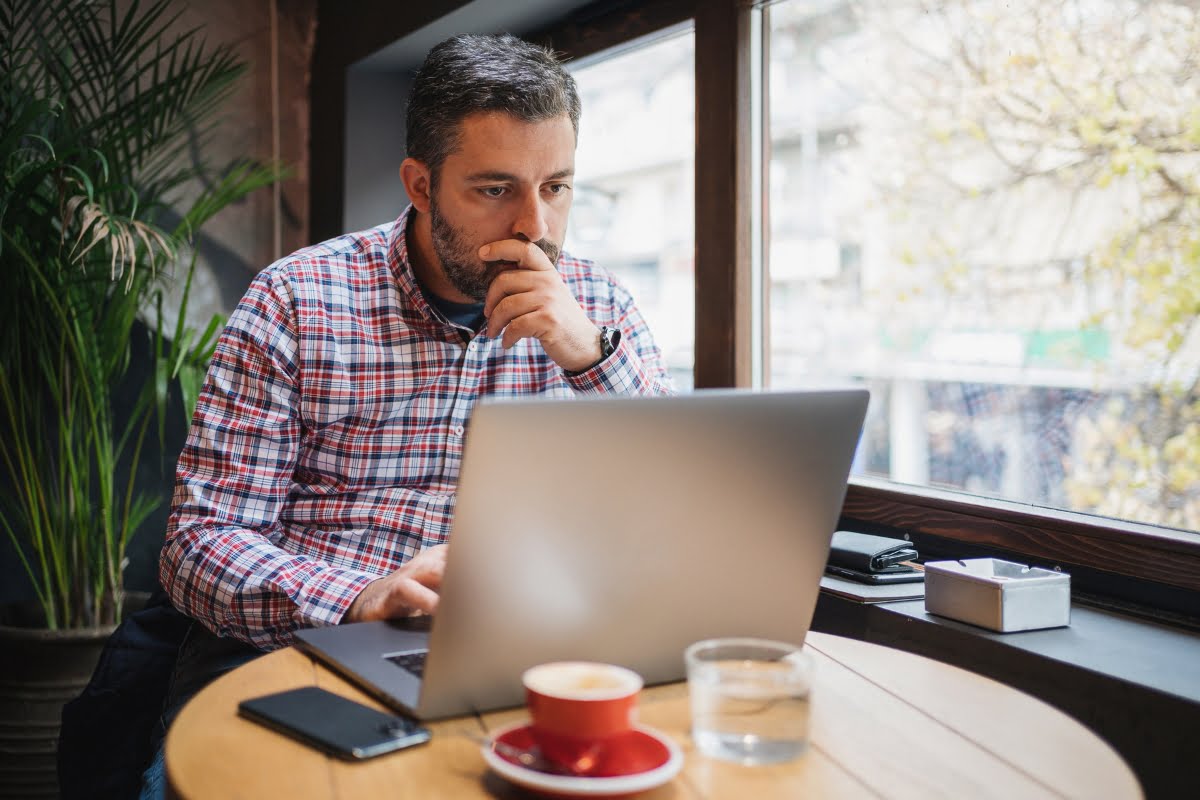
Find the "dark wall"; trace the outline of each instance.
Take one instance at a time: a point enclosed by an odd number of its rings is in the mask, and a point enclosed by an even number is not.
[[[348,71],[353,64],[404,36],[467,4],[467,0],[433,0],[421,3],[397,3],[386,0],[366,0],[350,4],[337,0],[319,0],[316,43],[313,55],[310,103],[311,112],[310,213],[312,241],[321,241],[342,234],[346,201],[344,156],[347,146],[346,120],[349,106],[347,93]],[[390,119],[395,110],[384,110]],[[388,98],[380,98],[380,104],[388,102]]]
[[[394,220],[409,202],[399,175],[399,167],[406,154],[405,127],[405,106],[411,87],[411,74],[406,72],[351,70],[347,76],[346,116],[344,166],[344,202],[341,231],[356,231]]]

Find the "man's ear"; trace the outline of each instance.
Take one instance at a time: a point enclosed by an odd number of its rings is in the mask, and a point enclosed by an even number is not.
[[[431,172],[424,162],[411,158],[405,158],[400,167],[400,177],[410,201],[419,213],[429,213],[431,205],[431,193],[432,189]]]

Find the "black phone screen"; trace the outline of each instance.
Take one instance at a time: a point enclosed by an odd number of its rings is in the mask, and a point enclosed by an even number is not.
[[[274,730],[297,739],[332,755],[349,759],[363,759],[427,742],[430,738],[429,731],[410,718],[385,713],[317,687],[305,687],[246,700],[239,704],[240,715]]]

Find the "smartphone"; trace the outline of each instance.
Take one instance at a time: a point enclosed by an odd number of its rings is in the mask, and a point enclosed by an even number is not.
[[[239,715],[337,757],[350,760],[365,759],[427,742],[431,736],[430,732],[412,719],[385,713],[317,687],[310,686],[245,700],[239,704]]]
[[[901,583],[920,582],[924,581],[924,572],[919,570],[911,569],[900,571],[893,571],[869,573],[833,565],[826,565],[826,572],[833,576],[868,584],[877,585]]]

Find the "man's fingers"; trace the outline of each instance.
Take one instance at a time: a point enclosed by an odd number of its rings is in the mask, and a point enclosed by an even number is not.
[[[509,261],[515,263],[519,268],[539,271],[553,270],[554,266],[547,255],[534,243],[517,239],[505,239],[485,245],[479,249],[479,257],[485,261]]]
[[[415,611],[432,614],[436,611],[439,599],[439,594],[416,580],[405,580],[396,585],[389,599],[389,605],[387,618],[394,618],[408,615]]]
[[[495,306],[492,312],[488,317],[487,332],[488,337],[494,337],[507,327],[511,327],[512,323],[520,317],[539,310],[542,306],[541,298],[534,294],[526,292],[505,297]],[[511,346],[506,335],[504,344],[506,348]]]
[[[411,578],[395,576],[386,588],[386,594],[378,600],[363,619],[378,620],[394,619],[409,616],[414,612],[433,613],[436,609],[439,595],[434,590]]]
[[[403,576],[435,591],[440,589],[445,567],[448,545],[442,544],[422,551],[398,571]]]
[[[485,317],[490,317],[496,305],[506,297],[512,295],[535,290],[541,285],[540,273],[527,270],[510,270],[501,273],[494,278],[488,290],[483,311]]]
[[[510,323],[505,330],[501,345],[508,350],[523,338],[538,338],[543,328],[538,310],[519,316]]]
[[[442,582],[444,571],[444,561],[441,564],[433,563],[423,566],[419,569],[413,571],[407,576],[412,580],[435,591],[439,590]]]
[[[423,550],[404,565],[387,576],[370,582],[352,603],[342,622],[358,622],[372,620],[383,620],[407,616],[415,612],[434,613],[438,604],[438,596],[445,568],[448,545],[442,544]]]

